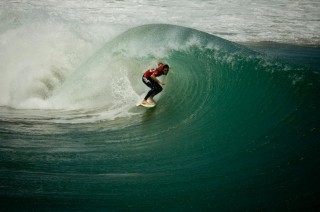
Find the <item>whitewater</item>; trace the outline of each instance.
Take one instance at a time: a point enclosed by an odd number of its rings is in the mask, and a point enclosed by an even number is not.
[[[319,1],[302,1],[233,1],[147,1],[143,0],[127,1],[65,1],[5,0],[0,3],[0,210],[133,210],[232,211],[236,210],[245,211],[317,211],[319,195],[319,129],[320,49]],[[155,67],[160,60],[171,66],[169,74],[161,79],[165,84],[161,93],[156,96],[157,106],[150,109],[135,106],[149,90],[140,80],[144,71]]]

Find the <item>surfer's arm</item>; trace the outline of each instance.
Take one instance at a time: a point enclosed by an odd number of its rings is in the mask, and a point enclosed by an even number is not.
[[[164,83],[157,79],[154,73],[153,75],[152,73],[151,78],[160,85],[164,85]]]

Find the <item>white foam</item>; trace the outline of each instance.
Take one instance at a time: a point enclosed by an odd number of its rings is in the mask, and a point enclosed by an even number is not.
[[[0,68],[1,72],[0,85],[0,106],[7,106],[15,108],[34,108],[38,109],[43,108],[56,108],[48,100],[56,89],[89,57],[111,37],[115,36],[115,32],[112,27],[106,28],[100,28],[92,25],[87,27],[67,24],[61,21],[47,17],[41,20],[33,19],[25,19],[17,22],[7,21],[5,30],[0,33]],[[18,14],[11,15],[11,19],[19,18]],[[38,106],[35,102],[39,102]]]

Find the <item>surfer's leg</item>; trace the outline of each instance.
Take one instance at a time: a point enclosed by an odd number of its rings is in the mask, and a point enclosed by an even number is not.
[[[142,79],[143,83],[147,85],[150,89],[151,87],[151,89],[147,94],[144,99],[145,103],[151,96],[151,99],[154,93],[155,88],[155,84],[158,84],[155,82],[150,78],[145,78],[143,77]]]
[[[153,89],[151,89],[147,94],[144,99],[144,100],[148,100],[150,97],[151,99],[154,92]]]
[[[153,84],[151,82],[149,78],[142,77],[142,82],[150,88],[152,89],[153,88]]]
[[[155,102],[153,98],[156,95],[162,91],[162,88],[158,83],[154,82],[153,84],[153,88],[149,91],[145,98],[145,99],[148,103],[152,103],[155,104]]]
[[[156,87],[155,93],[156,91],[155,95],[156,95],[162,91],[163,89],[161,85],[157,84]]]
[[[151,96],[152,98],[156,95],[161,92],[163,88],[157,83],[155,83],[154,86],[153,92]]]

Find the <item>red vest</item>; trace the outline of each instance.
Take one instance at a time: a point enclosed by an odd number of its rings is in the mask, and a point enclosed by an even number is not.
[[[148,70],[144,73],[143,77],[146,77],[147,78],[152,76],[153,75],[157,77],[162,75],[164,74],[163,70],[163,66],[160,67],[156,69],[152,69]]]

